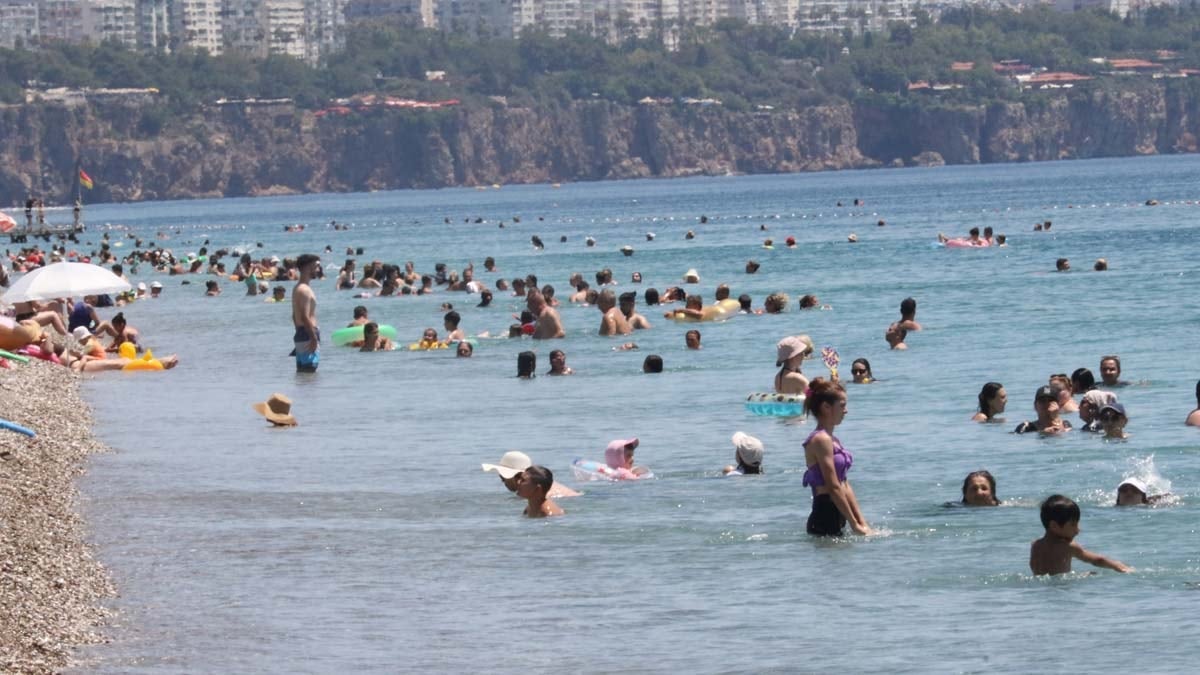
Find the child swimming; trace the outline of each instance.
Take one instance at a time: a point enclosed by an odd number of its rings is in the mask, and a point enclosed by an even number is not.
[[[1131,568],[1118,561],[1087,550],[1073,540],[1080,533],[1079,522],[1081,515],[1078,505],[1068,497],[1056,494],[1049,497],[1042,503],[1040,516],[1045,529],[1045,535],[1031,544],[1030,567],[1034,575],[1053,575],[1071,572],[1071,560],[1076,558],[1095,566],[1108,568],[1122,573],[1131,572]]]

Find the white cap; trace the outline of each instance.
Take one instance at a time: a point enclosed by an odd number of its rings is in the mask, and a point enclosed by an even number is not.
[[[147,285],[143,282],[139,282],[137,286],[137,290],[142,291],[146,291],[147,289]]]
[[[160,282],[156,281],[155,281],[150,284],[151,289],[158,289],[163,288],[163,286]]]
[[[756,466],[762,463],[764,446],[760,440],[743,432],[739,431],[732,436],[732,442],[736,449],[736,455],[739,461],[747,465]]]
[[[78,326],[71,332],[76,341],[81,342],[92,337],[94,337],[87,327],[83,326]]]

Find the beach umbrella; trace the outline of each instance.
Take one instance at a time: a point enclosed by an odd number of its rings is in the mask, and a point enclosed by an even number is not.
[[[0,212],[0,233],[7,233],[14,229],[17,225],[16,221],[14,219],[3,212]]]
[[[79,297],[90,295],[124,292],[131,289],[131,285],[105,268],[88,263],[59,262],[31,271],[20,278],[1,296],[6,303],[14,303],[35,300],[46,300],[64,297]]]

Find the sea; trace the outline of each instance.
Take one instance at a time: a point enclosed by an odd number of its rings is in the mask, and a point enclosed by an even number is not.
[[[1111,672],[1186,672],[1196,667],[1200,579],[1200,430],[1183,424],[1196,402],[1200,155],[1021,164],[90,205],[82,250],[94,250],[105,232],[123,255],[142,237],[183,255],[226,248],[284,257],[320,253],[328,278],[314,284],[324,336],[318,373],[295,373],[289,303],[272,304],[225,279],[221,296],[204,297],[205,276],[167,276],[142,265],[130,280],[164,283],[163,296],[120,308],[156,355],[179,354],[179,367],[164,373],[101,373],[84,379],[99,435],[114,451],[94,458],[80,484],[91,540],[120,588],[107,643],[81,651],[86,673],[378,673]],[[877,382],[848,386],[848,415],[836,433],[855,458],[850,480],[876,536],[817,539],[804,532],[812,495],[801,483],[812,420],[753,415],[743,401],[773,384],[777,341],[797,333],[838,351],[846,377],[851,359],[868,358]],[[424,297],[363,297],[333,288],[335,271],[348,259],[461,270],[470,263],[486,283],[533,274],[556,289],[567,338],[548,342],[505,337],[524,302],[503,291],[484,309],[477,296],[442,290]],[[1034,418],[1033,395],[1051,374],[1098,367],[1109,353],[1120,356],[1130,438],[1115,442],[1077,431],[1053,439],[1011,433],[1018,422]],[[1057,492],[1082,506],[1080,544],[1135,567],[1128,576],[1075,562],[1072,575],[1036,578],[1029,573],[1029,544],[1042,534],[1038,503]],[[770,292],[790,295],[787,312],[698,324],[675,323],[641,301],[644,289],[679,285],[690,268],[707,303],[721,282],[759,307]],[[522,450],[582,496],[560,500],[565,517],[535,521],[482,463],[496,462],[507,450]],[[600,337],[600,311],[566,302],[573,271],[590,280],[611,268],[618,293],[634,290],[653,327],[629,337]],[[639,437],[636,461],[654,471],[652,481],[580,482],[570,468],[576,458],[601,460],[609,440]],[[327,336],[350,321],[357,304],[397,331],[400,350],[379,354],[335,347]],[[472,358],[406,348],[429,326],[440,332],[447,302],[478,343]],[[739,430],[765,444],[764,476],[721,477]],[[910,333],[907,351],[889,351],[883,333],[906,297],[916,298],[923,331]],[[957,507],[965,475],[983,468],[996,476],[999,508]],[[1117,484],[1132,475],[1171,495],[1156,507],[1114,508]],[[989,380],[1006,385],[1005,424],[972,424],[978,391]],[[948,249],[936,239],[988,226],[1008,237],[1006,248]],[[251,408],[276,392],[290,397],[299,427],[273,428]],[[564,349],[573,377],[545,376],[552,349]],[[536,351],[539,377],[516,379],[517,354]],[[803,294],[816,294],[828,310],[798,310]],[[664,373],[642,374],[649,354],[662,356]],[[702,350],[684,348],[688,329],[702,331]],[[803,366],[808,377],[829,374],[818,358]]]

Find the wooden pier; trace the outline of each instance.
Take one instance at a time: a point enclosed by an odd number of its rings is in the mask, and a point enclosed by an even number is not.
[[[81,222],[76,225],[61,225],[45,224],[32,227],[16,227],[7,233],[12,244],[27,243],[30,238],[49,241],[53,238],[66,239],[85,230],[85,225]]]

